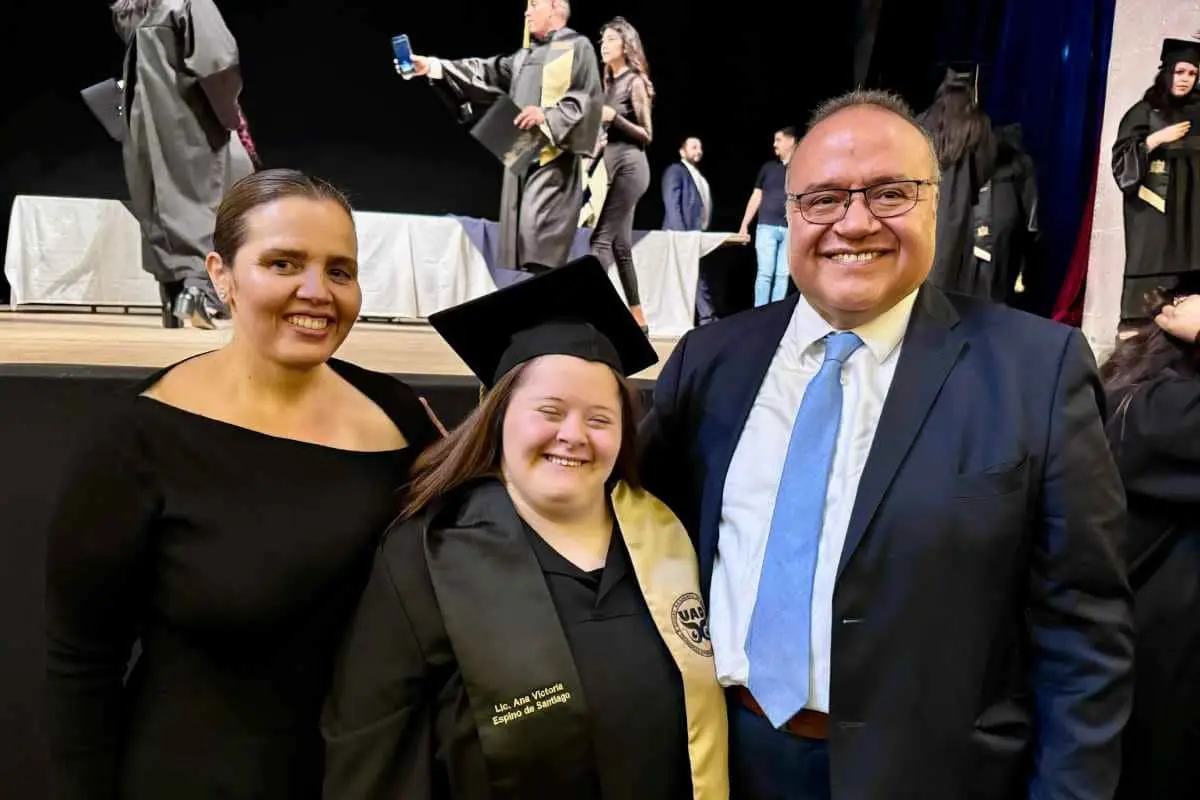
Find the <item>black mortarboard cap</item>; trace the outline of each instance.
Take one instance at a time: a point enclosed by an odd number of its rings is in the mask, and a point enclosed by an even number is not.
[[[490,387],[517,365],[543,355],[570,355],[608,365],[627,377],[655,364],[659,357],[595,256],[585,257],[430,316],[429,322],[486,387]]]
[[[1189,63],[1200,68],[1200,41],[1177,39],[1165,39],[1162,46],[1161,59],[1163,66],[1170,66],[1182,62]]]
[[[975,62],[963,62],[950,62],[946,64],[941,87],[942,91],[953,88],[966,91],[976,105],[980,103],[980,86],[982,75],[982,67]]]

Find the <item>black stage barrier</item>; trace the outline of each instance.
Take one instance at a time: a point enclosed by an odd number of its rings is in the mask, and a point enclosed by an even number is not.
[[[45,753],[42,708],[44,664],[44,580],[45,532],[61,482],[75,448],[89,433],[89,427],[104,420],[117,392],[153,372],[149,368],[0,365],[0,516],[0,797],[16,800],[43,800],[48,797],[48,763]],[[423,396],[448,428],[465,418],[478,403],[479,383],[469,377],[399,376]],[[637,381],[645,402],[649,402],[650,381]]]

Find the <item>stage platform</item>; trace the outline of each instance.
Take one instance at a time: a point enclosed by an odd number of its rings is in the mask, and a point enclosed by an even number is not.
[[[95,314],[58,311],[0,312],[0,505],[0,663],[0,785],[3,797],[43,800],[49,796],[42,710],[44,662],[44,569],[46,529],[70,458],[93,425],[105,419],[110,403],[137,380],[166,365],[219,346],[230,336],[230,330],[162,329],[157,314],[104,311]],[[427,323],[358,323],[337,355],[366,367],[397,375],[423,396],[446,426],[454,426],[477,405],[479,384]],[[675,337],[651,337],[663,361],[675,345]],[[650,392],[657,365],[636,376],[644,397]]]
[[[79,367],[119,367],[160,368],[195,354],[222,346],[231,333],[226,322],[215,332],[189,328],[169,330],[162,328],[157,314],[101,310],[94,313],[65,312],[48,309],[44,311],[0,312],[0,365],[49,365]],[[469,370],[426,322],[386,323],[360,321],[352,330],[337,356],[363,367],[400,376],[470,376]],[[676,336],[650,336],[661,362],[634,376],[640,380],[652,380],[678,340]]]

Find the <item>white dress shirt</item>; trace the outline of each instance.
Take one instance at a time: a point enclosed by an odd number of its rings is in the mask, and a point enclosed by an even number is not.
[[[735,449],[724,484],[717,553],[713,570],[710,601],[710,629],[718,678],[722,686],[749,685],[750,667],[745,645],[756,598],[768,537],[792,427],[808,384],[824,361],[824,337],[835,330],[801,297],[766,374]],[[809,709],[828,713],[833,592],[836,576],[859,483],[891,383],[916,295],[916,290],[883,315],[855,330],[864,343],[843,366],[843,404],[820,536],[811,607],[811,647]]]
[[[685,159],[680,159],[689,172],[697,188],[702,200],[703,208],[703,214],[701,226],[701,230],[707,230],[711,219],[712,203],[710,188],[706,179],[694,165],[689,161]]]

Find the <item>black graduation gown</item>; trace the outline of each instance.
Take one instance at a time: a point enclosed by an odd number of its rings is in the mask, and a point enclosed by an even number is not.
[[[1028,278],[1038,270],[1038,194],[1035,163],[1023,147],[1021,125],[1013,124],[996,130],[997,151],[994,175],[981,189],[972,216],[972,253],[967,259],[969,267],[962,272],[957,291],[1001,303],[1014,303],[1017,278],[1023,274]]]
[[[123,161],[132,207],[143,234],[142,267],[162,283],[181,281],[206,285],[205,257],[212,250],[216,211],[227,188],[252,171],[252,166],[235,158],[230,134],[241,126],[239,99],[242,86],[238,47],[213,0],[164,0],[142,17],[128,17],[118,21],[119,32],[127,46],[124,69],[125,113],[129,129],[123,144]]]
[[[968,294],[978,294],[977,260],[974,248],[975,230],[975,208],[982,190],[991,179],[995,170],[996,156],[995,136],[989,124],[983,137],[976,147],[952,164],[942,165],[942,172],[939,199],[935,257],[929,280],[945,291]]]
[[[1107,430],[1126,488],[1129,513],[1127,548],[1131,583],[1135,593],[1136,663],[1133,713],[1123,735],[1122,771],[1118,800],[1152,800],[1200,797],[1200,631],[1200,378],[1169,375],[1154,379],[1122,397],[1114,397],[1110,407],[1116,409]]]
[[[393,526],[384,539],[337,668],[322,726],[326,741],[326,799],[483,800],[493,798],[641,799],[728,798],[725,699],[716,681],[692,548],[682,527],[656,499],[621,488],[613,495],[618,527],[602,575],[585,574],[550,548],[519,518],[501,482],[488,479],[468,487],[414,519]],[[674,540],[675,554],[666,557],[650,552]]]
[[[1121,317],[1123,321],[1146,320],[1152,313],[1156,288],[1175,289],[1183,276],[1200,272],[1200,166],[1200,129],[1178,141],[1147,152],[1146,139],[1151,133],[1197,115],[1195,106],[1157,112],[1144,100],[1131,107],[1121,121],[1112,154],[1113,175],[1124,196],[1124,220],[1126,255]]]

